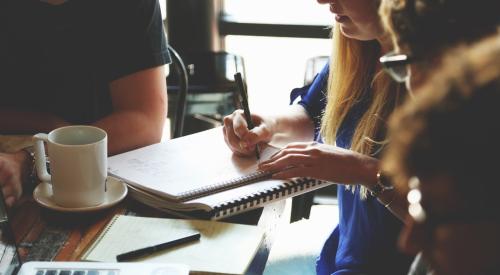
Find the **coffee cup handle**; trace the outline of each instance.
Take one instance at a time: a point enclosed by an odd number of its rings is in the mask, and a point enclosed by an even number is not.
[[[40,133],[33,136],[34,146],[35,165],[38,178],[43,182],[47,182],[50,183],[51,181],[51,176],[47,171],[46,159],[44,142],[48,142],[48,135],[43,133]]]

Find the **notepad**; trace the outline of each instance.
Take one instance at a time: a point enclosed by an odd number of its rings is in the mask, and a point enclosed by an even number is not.
[[[183,217],[197,217],[218,219],[262,206],[270,202],[317,189],[330,183],[308,178],[300,178],[288,180],[272,180],[270,174],[257,171],[258,162],[255,157],[239,157],[232,153],[224,141],[222,127],[209,130],[138,149],[110,157],[108,161],[109,174],[122,180],[129,185],[129,192],[132,197],[146,204],[167,212]],[[266,160],[280,149],[270,145],[261,146],[261,160]]]
[[[193,273],[228,274],[244,274],[254,257],[263,239],[263,231],[256,226],[234,224],[212,221],[169,219],[116,215],[93,242],[80,259],[85,261],[116,262],[116,255],[133,250],[178,238],[197,232],[201,234],[200,242],[195,242],[158,252],[154,254],[137,260],[143,262],[180,263],[187,264]]]

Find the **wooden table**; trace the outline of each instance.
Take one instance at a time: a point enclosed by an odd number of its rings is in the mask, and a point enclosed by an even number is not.
[[[20,249],[19,253],[23,261],[37,260],[46,261],[77,261],[82,253],[100,231],[115,214],[121,214],[157,217],[169,217],[163,213],[143,205],[128,198],[118,205],[112,208],[98,212],[86,213],[60,213],[40,207],[31,196],[24,196],[19,203],[11,211],[11,216],[14,234]],[[264,269],[280,218],[285,207],[285,201],[283,200],[268,205],[263,208],[248,212],[229,218],[223,221],[247,224],[256,224],[265,231],[264,240],[246,274],[262,274]]]
[[[97,212],[87,213],[60,213],[40,207],[32,198],[32,190],[25,190],[25,194],[20,201],[10,212],[16,242],[20,248],[20,256],[23,261],[39,260],[44,261],[77,261],[84,250],[114,215],[121,214],[157,217],[170,217],[163,213],[134,201],[129,198],[113,208]],[[265,231],[264,240],[246,274],[262,274],[280,221],[285,209],[285,199],[268,205],[263,208],[222,220],[228,222],[257,225]],[[33,143],[30,136],[6,136],[0,135],[0,151],[14,152]]]

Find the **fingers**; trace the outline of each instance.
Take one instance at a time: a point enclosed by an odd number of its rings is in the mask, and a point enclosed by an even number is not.
[[[17,200],[17,198],[13,196],[10,196],[5,198],[5,202],[6,206],[10,208],[11,207],[14,205]]]
[[[310,167],[304,166],[300,166],[302,167],[290,167],[284,170],[279,171],[273,174],[271,178],[278,179],[282,179],[284,180],[292,178],[301,177],[312,177],[310,170],[311,170]]]
[[[290,149],[294,148],[296,149],[300,149],[311,148],[316,147],[319,143],[314,141],[312,142],[294,142],[287,144],[288,145],[284,148]]]
[[[14,159],[6,155],[2,155],[0,158],[0,185],[5,199],[8,206],[12,206],[16,200],[20,197],[22,193],[22,189],[21,172],[19,164],[14,161]]]
[[[13,186],[9,185],[11,184],[6,184],[2,183],[2,188],[1,186],[2,192],[5,198],[7,198],[9,196],[15,195],[14,194]]]
[[[0,168],[0,185],[3,186],[7,185],[15,179],[13,179],[15,176],[14,171],[6,167],[5,169]]]
[[[270,138],[271,134],[265,125],[261,124],[261,119],[254,115],[254,121],[258,122],[258,126],[249,131],[248,126],[242,110],[237,110],[223,119],[224,125],[223,129],[224,133],[224,139],[232,151],[237,154],[245,156],[250,156],[254,155],[255,147],[259,142],[267,142]]]
[[[248,125],[244,117],[242,110],[238,110],[233,113],[233,116],[234,114],[232,121],[234,132],[237,137],[241,139],[243,137],[249,132]]]
[[[5,199],[5,204],[9,207],[13,206],[15,202],[19,199],[21,195],[21,190],[19,185],[19,188],[12,183],[3,184],[2,182],[2,192]]]
[[[266,171],[280,171],[294,167],[303,167],[308,166],[312,164],[312,160],[309,156],[305,154],[295,153],[290,153],[279,157],[268,160],[259,164],[259,169]]]
[[[317,143],[313,142],[300,143],[292,143],[287,145],[286,147],[279,151],[267,160],[260,163],[259,168],[264,171],[268,171],[273,172],[273,178],[282,179],[297,177],[315,176],[312,170],[318,165],[321,160],[321,150],[317,147]]]
[[[241,130],[242,125],[246,125],[246,123],[240,121],[242,116],[238,113],[239,109],[232,114],[225,117],[223,121],[224,125],[223,129],[224,137],[226,143],[231,150],[236,154],[240,156],[252,156],[252,151],[245,146],[242,146],[240,136],[244,131],[248,132],[248,129]]]
[[[314,158],[321,153],[320,149],[315,147],[316,143],[312,143],[291,143],[281,150],[277,152],[267,160],[261,163],[263,164],[267,164],[275,161],[279,159],[283,158],[288,155],[300,155],[304,156],[306,160]]]
[[[269,142],[271,138],[272,134],[266,125],[262,124],[261,124],[249,131],[246,135],[242,137],[242,139],[247,145],[252,147],[252,149],[254,148],[256,144],[264,142],[265,143]]]

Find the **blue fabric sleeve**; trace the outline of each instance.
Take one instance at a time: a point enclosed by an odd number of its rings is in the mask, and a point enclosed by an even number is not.
[[[329,70],[329,66],[327,63],[320,73],[318,73],[311,84],[301,88],[297,88],[292,90],[290,96],[290,101],[291,105],[300,95],[300,101],[297,103],[303,106],[310,117],[313,120],[315,128],[315,139],[317,139],[319,135],[319,131],[321,123],[321,118],[325,108],[326,104],[326,95],[328,78]]]

